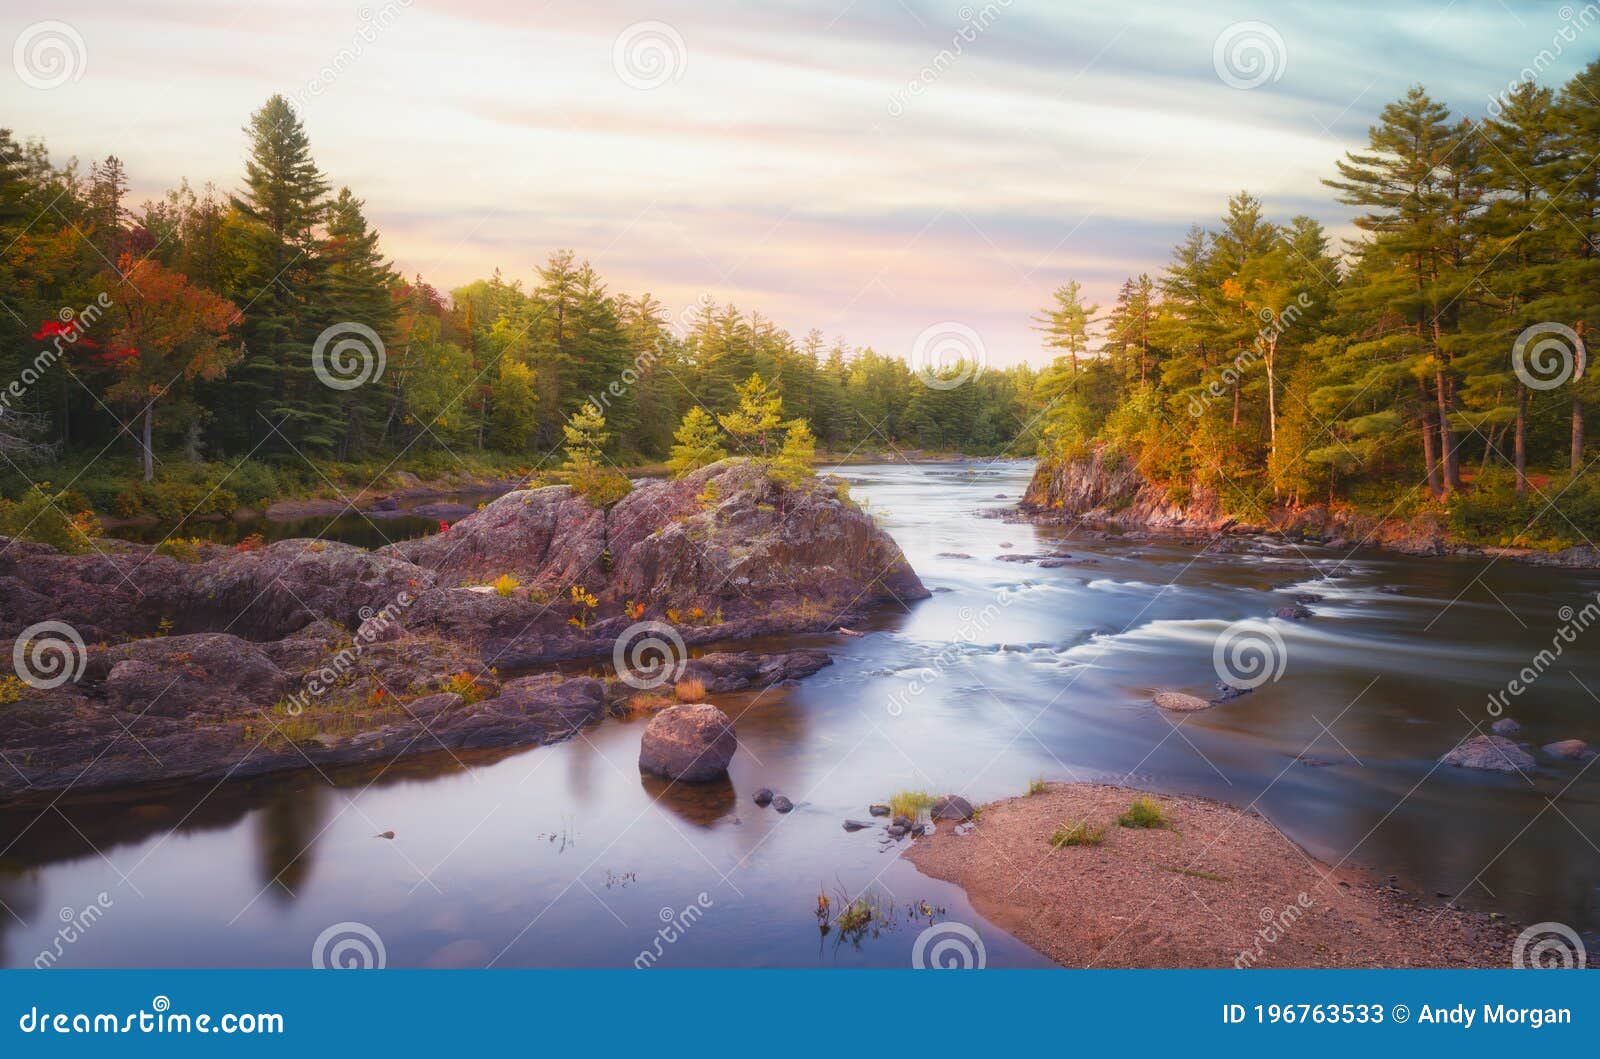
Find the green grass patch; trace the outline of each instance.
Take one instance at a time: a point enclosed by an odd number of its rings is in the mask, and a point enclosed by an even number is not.
[[[914,821],[923,814],[931,811],[935,801],[934,797],[923,791],[906,790],[895,793],[889,800],[892,816],[904,816]]]
[[[1168,827],[1169,822],[1163,809],[1155,800],[1147,797],[1142,797],[1135,800],[1125,812],[1118,817],[1117,823],[1124,828],[1138,828],[1151,829]]]
[[[1082,822],[1069,828],[1064,826],[1057,828],[1048,841],[1052,847],[1059,850],[1071,846],[1097,846],[1103,843],[1107,829],[1103,827],[1094,827],[1086,823]]]
[[[1026,792],[1027,796],[1033,796],[1045,793],[1048,788],[1047,782],[1040,776],[1030,780]]]

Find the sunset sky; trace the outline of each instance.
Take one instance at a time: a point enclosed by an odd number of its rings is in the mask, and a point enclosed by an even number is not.
[[[994,364],[1044,359],[1027,318],[1069,276],[1106,304],[1125,275],[1158,268],[1191,222],[1209,223],[1240,188],[1261,195],[1276,218],[1305,211],[1347,234],[1346,213],[1318,183],[1387,103],[1416,81],[1472,117],[1543,49],[1556,59],[1540,80],[1553,86],[1600,52],[1600,10],[1578,4],[1483,2],[1248,4],[816,0],[755,4],[369,0],[365,3],[86,0],[54,14],[82,39],[78,76],[52,88],[31,87],[10,68],[0,80],[1,119],[22,137],[43,136],[57,159],[120,155],[141,202],[179,181],[238,186],[247,115],[274,91],[298,100],[319,164],[362,197],[398,267],[446,288],[493,271],[524,280],[553,247],[571,247],[592,261],[616,291],[651,291],[675,312],[704,295],[767,314],[798,335],[810,327],[901,355],[925,326],[952,319],[977,330]],[[1215,43],[1241,21],[1268,24],[1259,67],[1232,71],[1235,88],[1218,72]],[[16,43],[47,11],[8,4],[0,32]]]

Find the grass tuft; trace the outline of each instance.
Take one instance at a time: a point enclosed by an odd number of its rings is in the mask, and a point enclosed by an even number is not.
[[[890,797],[889,802],[892,816],[903,816],[915,821],[923,814],[932,810],[935,799],[924,791],[907,791],[899,791]]]
[[[1118,825],[1127,828],[1143,828],[1150,829],[1167,827],[1169,822],[1164,811],[1156,801],[1147,797],[1142,797],[1135,800],[1125,812],[1118,817]]]
[[[1041,777],[1037,777],[1030,780],[1026,792],[1027,796],[1033,796],[1045,793],[1048,788],[1047,782]]]
[[[1064,826],[1057,828],[1050,838],[1050,845],[1057,850],[1071,846],[1097,846],[1103,843],[1107,830],[1103,827],[1093,827],[1086,823],[1079,823],[1070,828]]]

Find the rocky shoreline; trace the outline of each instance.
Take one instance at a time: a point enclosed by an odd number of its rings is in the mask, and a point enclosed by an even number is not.
[[[607,511],[562,486],[510,492],[438,534],[373,551],[331,542],[292,539],[263,547],[202,545],[182,558],[126,542],[101,540],[97,551],[72,556],[20,539],[0,542],[0,654],[16,663],[0,703],[0,800],[181,779],[236,778],[285,769],[359,764],[445,750],[558,742],[612,710],[657,708],[690,697],[799,680],[830,662],[821,651],[692,653],[692,648],[766,635],[821,631],[859,620],[877,606],[906,604],[929,595],[895,543],[850,500],[841,483],[815,479],[795,489],[776,482],[761,465],[735,458],[674,481],[645,480]],[[614,661],[626,672],[592,676],[581,669]]]
[[[1144,535],[1185,539],[1272,536],[1342,550],[1370,547],[1418,557],[1451,556],[1500,559],[1536,565],[1578,569],[1600,569],[1600,549],[1581,546],[1556,551],[1472,544],[1453,538],[1437,520],[1381,518],[1319,504],[1299,508],[1281,507],[1264,511],[1261,521],[1251,522],[1226,515],[1216,494],[1200,491],[1180,501],[1144,478],[1132,464],[1099,448],[1072,460],[1040,460],[1014,516],[1026,522],[1070,524],[1129,537]]]
[[[1359,873],[1318,863],[1259,815],[1207,800],[1151,794],[1123,787],[1075,783],[1050,784],[1037,793],[984,805],[973,824],[918,836],[904,855],[924,874],[960,885],[982,915],[1065,967],[1273,967],[1510,967],[1518,929],[1499,917],[1446,905],[1428,905],[1390,882],[1374,883]],[[1134,810],[1138,800],[1154,806],[1154,816]]]

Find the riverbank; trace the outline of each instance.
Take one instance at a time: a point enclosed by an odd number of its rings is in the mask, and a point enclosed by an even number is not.
[[[960,885],[982,915],[1066,967],[1502,967],[1509,966],[1517,930],[1501,919],[1444,905],[1428,906],[1392,886],[1376,885],[1353,870],[1318,863],[1260,816],[1205,799],[1151,795],[1122,787],[1078,783],[1049,785],[1040,793],[983,805],[974,828],[962,835],[943,824],[933,836],[918,838],[905,855],[924,874]],[[1118,820],[1142,797],[1154,802],[1161,819],[1143,827],[1120,826]]]
[[[1146,479],[1132,463],[1101,446],[1070,459],[1041,459],[1016,510],[1016,517],[1031,522],[1077,525],[1129,535],[1141,533],[1189,540],[1266,535],[1347,551],[1370,547],[1416,557],[1460,556],[1575,569],[1600,569],[1600,552],[1571,521],[1542,501],[1540,515],[1548,514],[1563,529],[1560,538],[1540,539],[1508,511],[1501,520],[1486,510],[1463,515],[1431,502],[1386,501],[1379,512],[1365,511],[1351,504],[1255,505],[1249,517],[1239,517],[1217,492],[1194,486],[1176,493]],[[1496,544],[1462,535],[1455,522],[1483,522],[1509,535]],[[1456,504],[1485,504],[1484,499],[1457,499]]]

